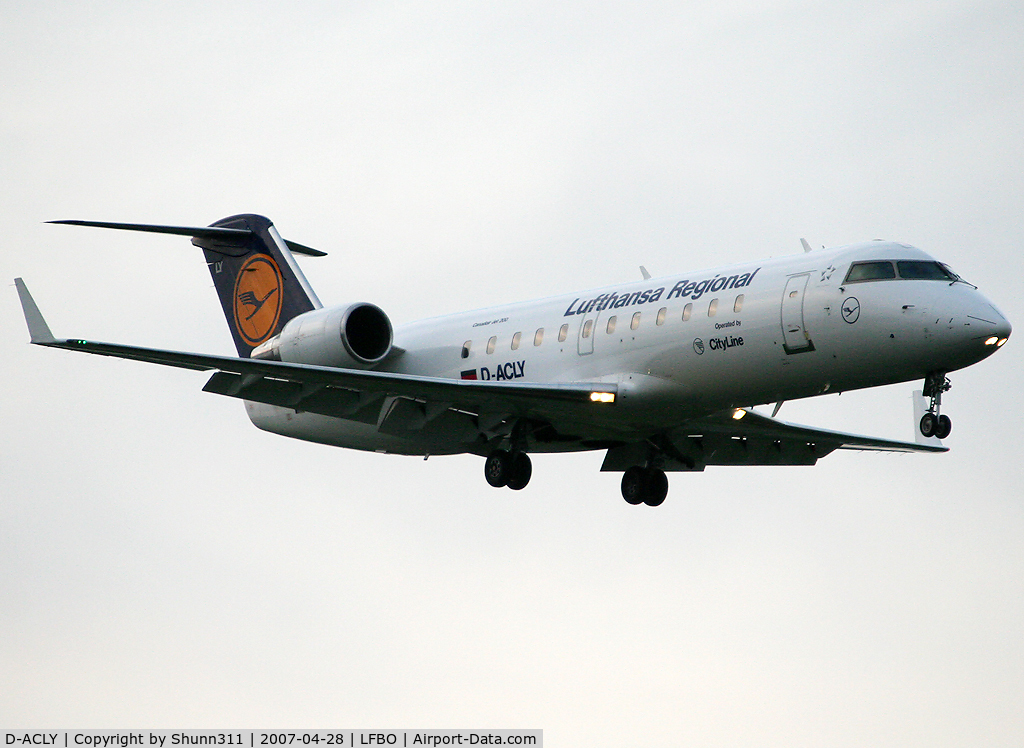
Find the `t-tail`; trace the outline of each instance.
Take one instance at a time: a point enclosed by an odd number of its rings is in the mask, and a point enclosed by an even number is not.
[[[191,236],[193,244],[203,249],[239,357],[248,358],[255,348],[281,331],[285,324],[295,316],[323,307],[296,262],[293,253],[323,257],[323,252],[283,239],[268,218],[254,214],[241,214],[219,220],[207,227],[188,227],[82,221],[53,221],[55,223]]]

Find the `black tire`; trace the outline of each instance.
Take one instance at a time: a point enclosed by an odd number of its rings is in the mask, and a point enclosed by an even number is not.
[[[646,471],[644,496],[643,503],[653,507],[661,505],[667,496],[669,486],[667,476],[663,470],[656,468],[648,468]]]
[[[526,453],[519,451],[511,452],[510,459],[510,473],[506,486],[512,490],[520,490],[526,487],[529,482],[532,475],[532,463],[529,457]]]
[[[937,426],[935,436],[940,439],[944,439],[948,437],[951,431],[951,421],[949,417],[945,415],[940,415],[937,420]]]
[[[936,435],[936,431],[938,430],[938,420],[933,413],[927,412],[921,419],[919,426],[920,432],[924,437],[929,438]]]
[[[499,449],[492,452],[486,459],[484,471],[486,480],[491,487],[500,488],[506,486],[509,480],[511,472],[511,461],[509,453],[505,450]]]
[[[646,483],[646,471],[641,466],[632,466],[624,472],[621,483],[621,489],[622,495],[626,502],[631,505],[638,505],[642,503],[644,499]]]

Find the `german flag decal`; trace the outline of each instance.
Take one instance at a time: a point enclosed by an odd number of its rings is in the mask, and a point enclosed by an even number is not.
[[[471,370],[467,370],[461,371],[461,380],[477,380],[478,378],[476,369]]]
[[[265,254],[256,254],[249,258],[239,270],[235,282],[233,297],[234,301],[234,320],[236,328],[243,339],[252,346],[256,346],[268,339],[275,331],[281,312],[283,300],[283,285],[281,271],[273,258]]]

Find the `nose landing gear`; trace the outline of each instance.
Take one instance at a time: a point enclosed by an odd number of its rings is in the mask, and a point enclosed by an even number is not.
[[[952,387],[944,372],[933,372],[926,377],[923,390],[923,395],[929,398],[929,406],[927,411],[920,420],[919,427],[921,434],[926,437],[935,437],[943,439],[949,436],[952,427],[950,418],[945,415],[940,415],[942,393],[947,391]]]

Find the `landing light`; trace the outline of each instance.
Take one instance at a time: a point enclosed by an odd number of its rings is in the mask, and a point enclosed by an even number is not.
[[[615,394],[608,392],[591,392],[590,397],[591,401],[599,403],[611,403],[615,402]]]
[[[735,420],[740,420],[746,415],[746,411],[738,408],[733,410],[732,417]]]
[[[988,346],[994,345],[998,343],[998,338],[994,336],[991,337],[985,340],[984,344]]]
[[[996,343],[997,347],[1001,347],[1007,342],[1008,338],[1002,338]]]

